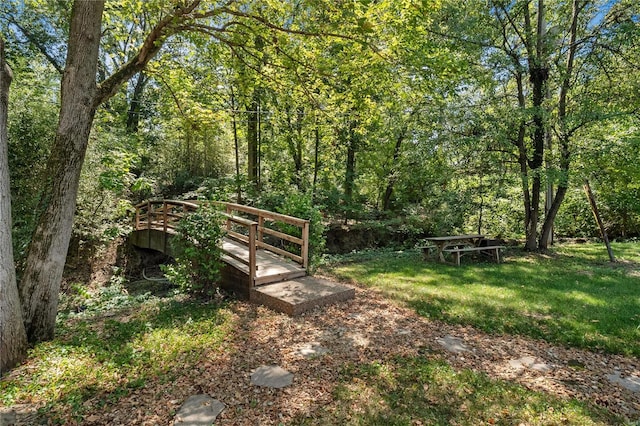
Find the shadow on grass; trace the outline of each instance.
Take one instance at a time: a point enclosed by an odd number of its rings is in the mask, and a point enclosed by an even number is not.
[[[379,362],[349,365],[341,372],[335,396],[341,403],[323,409],[314,415],[314,420],[300,420],[297,424],[389,425],[468,425],[487,424],[504,425],[569,424],[592,425],[622,424],[623,420],[605,411],[575,400],[564,400],[526,389],[521,386],[498,380],[492,380],[485,375],[468,370],[457,371],[436,357],[397,357],[384,363]]]
[[[468,261],[460,267],[425,261],[415,252],[388,254],[359,263],[332,266],[329,271],[337,276],[379,289],[389,296],[405,302],[422,316],[459,324],[470,324],[488,332],[520,334],[553,342],[635,356],[640,356],[640,277],[629,273],[629,266],[595,262],[591,256],[582,255],[580,251],[557,252],[552,255],[533,255],[512,249],[505,263],[499,264]]]
[[[163,300],[137,307],[111,311],[104,314],[69,320],[58,331],[58,336],[55,340],[38,345],[32,351],[30,357],[33,361],[28,372],[19,373],[0,382],[0,394],[6,395],[1,401],[7,405],[13,405],[11,399],[46,401],[46,405],[39,411],[55,424],[63,416],[67,421],[69,414],[79,422],[84,412],[91,407],[103,407],[115,403],[134,389],[144,387],[148,380],[172,381],[187,366],[197,362],[204,353],[219,344],[225,336],[228,319],[224,303],[206,303],[186,298],[182,300]]]

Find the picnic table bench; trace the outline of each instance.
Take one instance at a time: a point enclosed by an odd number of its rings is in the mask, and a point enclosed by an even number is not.
[[[483,234],[468,234],[464,235],[458,235],[431,237],[425,239],[430,245],[420,246],[425,259],[434,251],[436,255],[436,259],[446,264],[445,253],[452,255],[456,265],[459,266],[461,257],[465,254],[475,252],[488,255],[498,263],[501,262],[500,251],[506,247],[501,245],[497,245],[491,240],[486,240]]]
[[[506,247],[503,246],[475,246],[471,247],[458,247],[454,248],[444,249],[444,251],[453,255],[456,265],[460,267],[460,259],[464,253],[473,252],[479,252],[488,255],[498,263],[501,263],[500,251]]]

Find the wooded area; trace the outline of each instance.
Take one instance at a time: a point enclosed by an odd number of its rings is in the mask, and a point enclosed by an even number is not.
[[[591,183],[609,238],[634,238],[640,236],[639,90],[640,6],[636,0],[400,1],[238,1],[164,0],[74,1],[10,0],[0,5],[0,33],[6,44],[4,54],[14,76],[7,102],[0,102],[1,155],[0,304],[2,371],[20,361],[25,349],[24,336],[32,343],[53,338],[60,286],[70,241],[76,248],[105,243],[129,233],[135,204],[150,198],[214,199],[241,203],[296,216],[349,225],[371,221],[386,226],[397,225],[412,237],[475,232],[499,237],[521,239],[528,250],[545,250],[555,237],[596,237],[600,233],[581,187],[586,178]],[[0,67],[0,95],[6,97],[11,73]],[[11,215],[9,209],[6,179],[10,179]],[[24,331],[15,319],[20,305]],[[7,347],[18,348],[7,360]]]

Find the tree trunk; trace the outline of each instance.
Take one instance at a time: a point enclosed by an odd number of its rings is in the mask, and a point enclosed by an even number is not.
[[[140,119],[142,104],[142,97],[147,80],[143,72],[140,72],[136,81],[128,112],[126,126],[127,132],[132,133],[137,133]]]
[[[346,132],[347,140],[347,155],[345,169],[344,194],[345,210],[345,224],[350,217],[350,212],[352,208],[353,194],[355,185],[356,169],[356,154],[358,142],[355,130],[356,128],[356,122],[352,119]]]
[[[16,281],[15,265],[13,256],[10,182],[8,159],[7,121],[9,89],[13,74],[4,59],[4,42],[0,37],[0,375],[20,362],[26,356],[27,348],[27,340],[22,317],[19,294]]]
[[[406,136],[408,129],[408,124],[405,124],[397,136],[392,159],[391,170],[388,178],[388,182],[383,196],[382,209],[384,211],[390,210],[391,204],[391,199],[396,181],[398,177],[397,176],[399,165],[398,163],[400,156],[402,144]],[[412,117],[415,113],[415,109],[411,114]]]
[[[594,217],[597,223],[602,237],[607,249],[611,263],[616,261],[609,241],[607,232],[598,210],[595,198],[592,191],[588,180],[585,178],[584,185],[584,189],[592,210]]]
[[[247,174],[248,180],[253,186],[256,190],[258,186],[258,118],[259,96],[256,91],[254,92],[253,99],[249,107],[247,127],[247,147],[248,151],[247,162]]]
[[[60,285],[72,230],[80,174],[96,109],[116,94],[124,82],[145,68],[149,61],[158,53],[167,37],[180,29],[179,24],[191,18],[190,14],[200,4],[200,0],[192,0],[172,9],[172,13],[163,17],[148,34],[138,51],[130,60],[106,79],[96,86],[98,54],[101,37],[101,23],[104,0],[75,0],[72,9],[66,64],[61,83],[61,102],[58,128],[47,167],[45,187],[46,195],[42,200],[42,213],[32,237],[19,287],[23,318],[28,340],[32,342],[47,340],[53,337]]]
[[[231,89],[231,98],[232,120],[232,126],[234,142],[235,164],[236,197],[236,201],[239,205],[242,199],[242,195],[240,173],[239,150],[239,144],[237,124],[236,115],[237,117],[235,94],[232,86]]]
[[[540,204],[542,184],[541,177],[544,155],[545,133],[544,100],[549,72],[546,63],[544,49],[545,28],[544,7],[543,0],[538,0],[538,18],[535,38],[533,37],[528,5],[525,9],[525,30],[527,46],[529,67],[529,77],[532,88],[533,132],[533,152],[529,167],[533,174],[532,179],[530,214],[529,225],[526,230],[526,239],[525,250],[536,250],[538,246],[538,223],[540,216]],[[536,39],[536,45],[534,51],[533,44]]]
[[[73,223],[79,180],[93,120],[97,107],[95,103],[97,62],[101,30],[101,20],[104,1],[77,1],[73,4],[66,65],[61,84],[61,107],[57,133],[51,156],[47,164],[48,188],[47,195],[43,201],[44,211],[38,223],[28,251],[25,268],[20,284],[20,293],[25,327],[29,341],[36,342],[53,338],[60,285]]]
[[[566,60],[566,66],[561,85],[559,94],[558,107],[558,121],[560,125],[559,135],[560,161],[560,169],[563,174],[563,178],[559,182],[557,191],[544,222],[541,234],[540,245],[539,249],[546,249],[548,243],[551,239],[551,235],[555,219],[567,191],[569,182],[570,158],[570,142],[571,132],[567,130],[567,107],[569,94],[577,49],[577,32],[579,17],[581,12],[587,4],[578,0],[573,0],[572,5],[572,14],[570,30],[569,47]]]
[[[314,165],[312,185],[312,196],[315,203],[316,189],[319,167],[320,165],[319,161],[320,141],[321,140],[318,119],[316,114],[315,120],[314,133]]]

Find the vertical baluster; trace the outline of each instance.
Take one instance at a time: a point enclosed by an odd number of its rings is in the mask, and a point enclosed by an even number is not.
[[[253,222],[249,227],[249,278],[251,287],[255,286],[256,270],[256,238],[257,224]]]
[[[166,201],[163,201],[163,208],[162,206],[163,214],[163,218],[162,216],[163,224],[163,231],[166,235],[167,229],[167,217],[168,219],[167,213],[168,205]]]
[[[261,244],[263,241],[263,230],[265,222],[264,216],[260,215],[258,215],[258,240]]]
[[[301,248],[302,267],[306,269],[308,268],[308,263],[309,241],[309,229],[310,225],[309,221],[305,221],[302,227],[302,240],[303,240]]]

